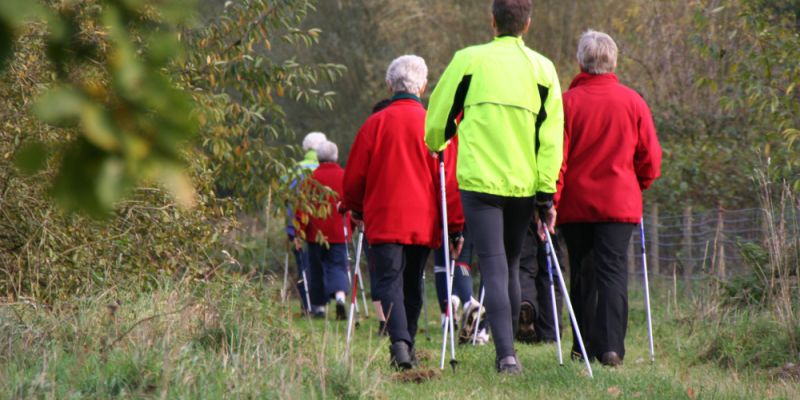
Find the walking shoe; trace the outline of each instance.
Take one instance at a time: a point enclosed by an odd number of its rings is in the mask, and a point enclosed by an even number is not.
[[[390,365],[395,368],[401,370],[407,370],[412,368],[412,360],[409,347],[406,342],[401,340],[394,343],[390,346]]]
[[[409,354],[410,352],[410,358],[412,367],[415,368],[419,367],[419,361],[417,358],[415,348],[411,348]]]
[[[501,359],[497,360],[496,364],[497,372],[503,374],[517,375],[522,373],[522,367],[518,360],[516,356],[508,356]]]
[[[617,367],[623,365],[623,359],[615,352],[612,351],[603,353],[600,360],[603,365],[611,367]]]
[[[337,301],[336,304],[336,320],[346,320],[347,318],[346,312],[345,305],[343,301]]]
[[[312,318],[317,319],[324,319],[325,317],[325,306],[315,306],[311,309],[313,310],[311,314]]]
[[[516,337],[519,342],[530,344],[536,341],[537,337],[534,324],[535,316],[535,310],[533,306],[530,302],[524,301],[521,305],[520,309],[519,328]]]
[[[466,306],[460,320],[459,339],[459,343],[466,343],[471,341],[477,324],[481,321],[485,313],[485,309],[479,305],[479,303],[471,300]]]
[[[481,346],[486,345],[489,341],[490,338],[487,329],[483,328],[479,328],[479,330],[476,338],[475,339],[475,345],[479,345]]]
[[[454,315],[459,315],[459,310],[461,306],[461,302],[459,297],[455,295],[452,295],[451,298],[452,308]]]

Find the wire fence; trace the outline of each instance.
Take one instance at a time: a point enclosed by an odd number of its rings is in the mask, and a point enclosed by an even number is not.
[[[644,223],[649,274],[672,276],[674,274],[689,279],[702,277],[711,274],[724,279],[747,271],[751,268],[743,255],[742,248],[752,245],[764,247],[770,231],[770,224],[782,218],[784,223],[795,227],[800,226],[800,214],[795,209],[780,216],[771,216],[765,209],[755,208],[732,210],[721,209],[701,211],[694,211],[689,206],[680,214],[659,214],[657,206],[646,211]],[[632,275],[641,275],[641,241],[637,226],[636,235],[633,235],[629,252],[629,270]]]

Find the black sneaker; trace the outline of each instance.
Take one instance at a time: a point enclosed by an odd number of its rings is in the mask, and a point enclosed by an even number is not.
[[[390,365],[395,368],[401,370],[407,370],[412,368],[412,360],[409,347],[406,342],[401,340],[392,344],[390,347]]]
[[[623,361],[621,357],[615,352],[611,351],[603,353],[600,360],[603,365],[611,367],[617,367],[622,365]]]
[[[336,320],[340,320],[339,321],[348,319],[347,318],[346,311],[344,302],[340,301],[336,301]]]
[[[535,314],[535,310],[532,304],[528,302],[522,302],[520,309],[519,328],[516,337],[519,342],[530,344],[536,341],[537,337],[534,324]]]
[[[522,373],[522,367],[518,360],[516,356],[508,356],[503,358],[496,361],[496,368],[498,373],[502,374],[517,375]]]

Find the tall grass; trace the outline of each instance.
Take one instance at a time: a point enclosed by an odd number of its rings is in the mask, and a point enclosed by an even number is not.
[[[313,338],[296,327],[298,318],[277,302],[277,291],[246,280],[230,280],[225,282],[166,285],[149,293],[136,295],[119,291],[107,291],[95,297],[60,302],[47,307],[29,303],[19,303],[0,307],[0,390],[0,398],[96,398],[119,397],[220,398],[348,398],[371,397],[382,380],[367,367],[350,374],[326,348],[332,340],[318,340],[330,334],[324,327]]]
[[[748,272],[722,282],[711,276],[703,296],[695,299],[689,318],[684,318],[691,331],[696,329],[699,333],[695,343],[701,359],[713,360],[723,366],[738,370],[749,368],[763,369],[780,367],[788,363],[796,363],[800,355],[800,269],[800,199],[788,184],[772,183],[764,173],[757,173],[755,178],[758,188],[763,210],[762,237],[759,242],[739,243],[739,250],[751,268]]]

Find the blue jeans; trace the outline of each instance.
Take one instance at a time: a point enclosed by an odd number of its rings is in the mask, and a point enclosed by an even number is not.
[[[347,273],[346,244],[329,244],[329,247],[314,243],[308,243],[310,272],[309,277],[309,286],[311,301],[314,306],[322,306],[327,304],[330,299],[334,297],[335,293],[339,291],[348,292],[349,284]]]

